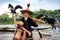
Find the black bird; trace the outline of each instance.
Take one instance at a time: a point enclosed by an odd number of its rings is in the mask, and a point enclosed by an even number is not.
[[[9,8],[10,8],[11,13],[15,14],[16,13],[16,9],[20,8],[21,10],[22,8],[22,6],[20,5],[15,6],[15,7],[14,9],[13,5],[9,4],[8,7]]]
[[[55,18],[47,17],[49,16],[45,14],[41,14],[35,18],[40,19],[46,20],[50,25],[51,23],[52,29],[55,28],[56,29],[55,23],[56,25],[57,21]]]

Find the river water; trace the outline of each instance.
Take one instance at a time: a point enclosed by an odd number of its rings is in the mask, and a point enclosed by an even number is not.
[[[40,40],[60,40],[60,29],[58,27],[57,30],[48,29],[42,30],[38,30],[41,31],[42,34],[46,34],[42,36],[44,37]],[[0,32],[0,40],[12,40],[14,36],[14,32]],[[44,36],[46,35],[52,35],[50,36]]]
[[[14,33],[6,32],[0,32],[0,40],[12,40],[14,35]]]

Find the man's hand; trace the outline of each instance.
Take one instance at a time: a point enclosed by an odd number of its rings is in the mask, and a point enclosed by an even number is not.
[[[31,34],[32,33],[28,32],[28,35],[31,36]]]
[[[21,21],[16,24],[19,24],[21,26],[23,26],[25,24]]]

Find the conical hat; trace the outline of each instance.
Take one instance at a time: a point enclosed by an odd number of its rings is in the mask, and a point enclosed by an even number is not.
[[[32,10],[31,12],[30,9],[26,8],[28,9],[26,9],[19,11],[23,14],[25,13],[23,12],[28,12],[29,14],[33,14]]]
[[[26,9],[19,11],[24,14],[24,12],[28,12],[29,14],[33,14],[33,12],[28,8],[30,7],[30,3],[27,4],[27,9]]]

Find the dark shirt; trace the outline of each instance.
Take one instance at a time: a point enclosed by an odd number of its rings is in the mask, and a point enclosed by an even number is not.
[[[24,17],[23,17],[19,20],[21,21],[25,24],[23,25],[24,27],[25,28],[30,31],[30,30],[34,30],[30,27],[32,26],[37,27],[38,25],[30,18],[28,18],[26,22],[24,19]]]

